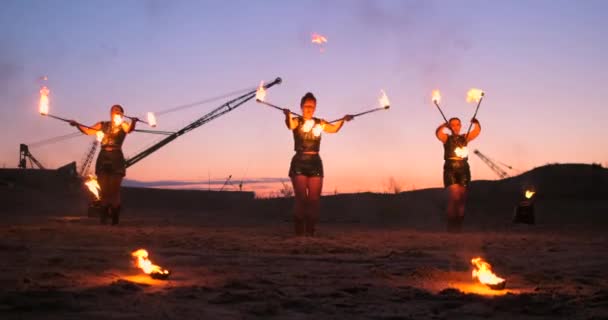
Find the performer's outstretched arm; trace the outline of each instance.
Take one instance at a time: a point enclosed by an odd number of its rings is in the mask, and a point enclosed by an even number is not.
[[[342,119],[333,123],[330,123],[324,120],[320,121],[323,126],[323,131],[329,133],[336,133],[340,130],[343,125],[345,121],[349,121],[353,120],[354,117],[351,115],[345,115]]]
[[[74,120],[70,120],[69,123],[72,126],[74,126],[80,131],[84,134],[89,135],[95,135],[102,127],[101,123],[99,122],[92,126],[88,127],[83,125],[79,123]]]
[[[298,125],[298,119],[293,117],[291,111],[288,109],[283,109],[283,111],[285,115],[285,123],[288,129],[290,130],[294,130]]]
[[[446,123],[442,123],[436,130],[436,136],[442,143],[446,143],[447,139],[448,139],[448,135],[445,133],[444,128],[448,128],[449,130],[449,125]]]

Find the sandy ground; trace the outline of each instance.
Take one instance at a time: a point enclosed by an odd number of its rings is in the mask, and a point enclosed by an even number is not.
[[[119,227],[99,226],[94,218],[45,216],[21,220],[31,222],[0,226],[0,319],[9,319],[366,319],[608,319],[608,240],[602,231],[588,232],[521,227],[499,232],[471,232],[455,235],[439,232],[374,228],[339,224],[323,225],[317,238],[293,238],[288,222],[247,226],[205,225],[201,223],[176,223],[158,218],[125,217]],[[497,274],[507,278],[507,291],[493,291],[471,280],[469,260],[478,254],[492,263]],[[152,280],[134,267],[130,252],[138,248],[148,249],[154,262],[173,271],[168,281]]]

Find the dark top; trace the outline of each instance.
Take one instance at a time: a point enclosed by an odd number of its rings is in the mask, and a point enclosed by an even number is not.
[[[448,137],[445,143],[444,144],[444,159],[447,160],[451,158],[458,157],[460,157],[455,153],[455,149],[459,147],[466,147],[467,145],[465,135],[448,135]]]
[[[320,148],[321,136],[322,129],[321,128],[321,120],[317,118],[313,118],[309,120],[305,120],[301,117],[298,117],[298,126],[292,130],[294,139],[294,150],[299,153],[300,152],[319,152]]]
[[[123,130],[122,126],[112,126],[112,122],[108,121],[104,121],[102,124],[102,131],[104,134],[101,144],[102,148],[105,147],[112,148],[116,148],[120,149],[123,143],[127,133]]]

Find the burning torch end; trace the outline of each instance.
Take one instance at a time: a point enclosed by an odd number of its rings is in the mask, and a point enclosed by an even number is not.
[[[388,110],[390,107],[390,105],[388,105],[383,107],[385,108],[383,109]]]
[[[160,280],[167,280],[171,273],[169,270],[164,270],[167,272],[154,272],[150,273],[150,277],[153,279]]]
[[[495,284],[485,284],[492,290],[504,290],[506,286],[506,280],[505,280]]]

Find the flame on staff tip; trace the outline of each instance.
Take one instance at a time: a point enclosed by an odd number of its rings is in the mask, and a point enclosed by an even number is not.
[[[156,127],[157,123],[156,117],[154,113],[152,112],[148,112],[147,114],[147,118],[148,122],[151,127]]]
[[[456,155],[457,156],[461,158],[468,158],[468,148],[465,146],[461,147],[454,148],[456,149],[454,151]]]
[[[473,88],[467,92],[466,102],[467,101],[468,103],[475,102],[479,102],[484,95],[484,93],[481,89]]]
[[[261,81],[259,86],[257,90],[256,91],[256,100],[261,101],[265,101],[266,91],[264,87],[264,83],[265,82]]]
[[[441,95],[439,90],[433,90],[432,93],[432,102],[438,104],[441,100]]]
[[[471,260],[471,264],[473,265],[473,269],[472,274],[473,279],[477,279],[480,283],[491,286],[499,285],[505,282],[506,280],[497,276],[497,275],[492,272],[492,268],[490,264],[482,259],[481,257],[476,257]]]
[[[136,258],[135,264],[139,268],[146,274],[151,275],[157,274],[158,275],[169,275],[169,271],[160,267],[160,266],[153,264],[148,258],[148,254],[147,250],[143,249],[139,249],[131,253],[132,257]]]
[[[102,142],[103,139],[105,135],[102,130],[96,132],[96,138],[98,142]]]
[[[536,192],[532,190],[527,190],[526,189],[525,194],[526,199],[530,199],[534,196]]]
[[[118,126],[122,124],[123,122],[124,121],[122,116],[118,114],[116,114],[114,115],[112,120],[113,120],[114,125]]]
[[[101,188],[95,176],[93,175],[89,175],[89,177],[85,183],[85,184],[90,191],[96,198],[96,200],[100,200],[100,196],[99,193],[101,190]]]
[[[39,110],[40,114],[43,115],[48,115],[49,111],[49,98],[50,90],[45,86],[44,86],[40,89]]]
[[[390,101],[387,96],[384,90],[381,90],[381,95],[379,99],[380,106],[385,108],[389,108],[390,106]]]

